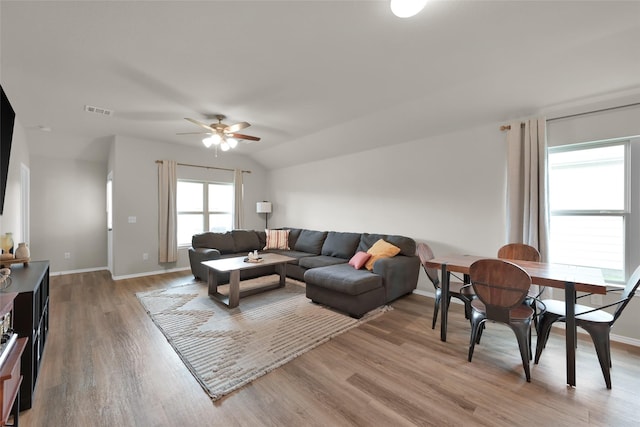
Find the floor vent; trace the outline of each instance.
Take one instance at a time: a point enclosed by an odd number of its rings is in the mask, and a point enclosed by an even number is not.
[[[113,115],[113,110],[87,105],[85,105],[85,111],[90,113],[94,113],[102,115],[109,116]]]

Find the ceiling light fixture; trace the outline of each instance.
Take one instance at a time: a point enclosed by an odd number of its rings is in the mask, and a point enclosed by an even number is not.
[[[212,145],[216,145],[220,144],[221,140],[221,137],[217,134],[213,134],[203,139],[202,141],[206,148],[208,148],[212,146]]]
[[[390,0],[390,7],[392,11],[397,17],[404,18],[412,17],[421,11],[425,6],[428,0]]]

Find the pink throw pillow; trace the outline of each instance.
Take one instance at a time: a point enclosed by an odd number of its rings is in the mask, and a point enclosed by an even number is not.
[[[369,259],[372,255],[366,252],[360,251],[355,254],[349,261],[349,265],[351,265],[356,269],[361,269]]]

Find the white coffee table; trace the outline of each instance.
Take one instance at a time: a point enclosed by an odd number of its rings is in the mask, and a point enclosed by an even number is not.
[[[270,253],[263,253],[259,255],[263,260],[260,262],[245,262],[246,257],[241,256],[239,257],[227,258],[202,262],[208,269],[208,293],[210,297],[220,302],[229,308],[234,308],[238,306],[240,298],[256,293],[285,286],[286,272],[286,264],[291,261],[295,261],[295,258],[283,255]],[[240,271],[261,267],[266,265],[276,265],[276,270],[280,276],[278,283],[270,284],[263,286],[240,291]],[[229,294],[225,295],[218,292],[217,272],[230,272],[229,290]]]

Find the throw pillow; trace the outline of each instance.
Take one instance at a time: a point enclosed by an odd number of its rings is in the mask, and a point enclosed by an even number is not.
[[[266,236],[266,244],[264,250],[270,249],[274,249],[289,250],[288,242],[289,234],[289,230],[265,230]]]
[[[400,248],[391,244],[387,242],[382,239],[380,239],[366,252],[372,255],[371,256],[365,266],[368,270],[372,270],[375,262],[379,259],[392,257],[396,255],[400,252]]]
[[[365,264],[371,257],[371,254],[361,251],[355,254],[349,261],[349,265],[351,265],[356,269],[361,269]]]

